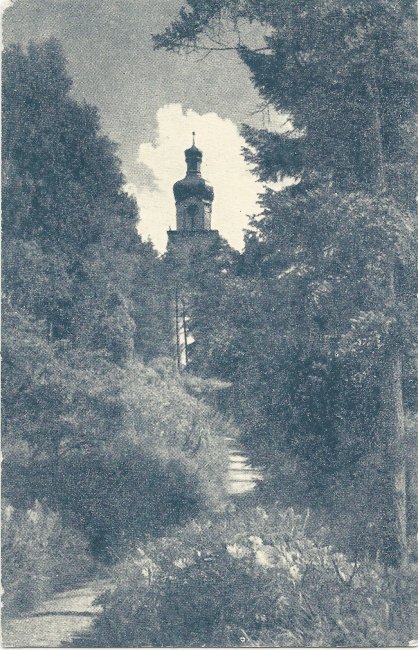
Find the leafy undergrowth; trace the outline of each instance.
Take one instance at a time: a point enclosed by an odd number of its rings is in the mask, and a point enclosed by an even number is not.
[[[88,541],[76,530],[63,526],[60,516],[36,501],[32,508],[25,510],[16,510],[11,505],[4,507],[2,515],[2,582],[4,590],[3,606],[5,615],[17,615],[32,610],[55,591],[80,584],[92,575],[97,567],[88,552]]]
[[[29,433],[21,434],[22,426],[17,413],[16,422],[8,420],[8,433],[3,442],[3,496],[15,509],[27,509],[36,498],[62,517],[63,524],[79,531],[89,541],[89,550],[97,560],[114,562],[121,559],[146,535],[164,535],[171,526],[183,524],[205,511],[221,510],[225,505],[228,455],[225,436],[237,436],[234,427],[204,400],[192,394],[170,360],[160,359],[147,366],[135,358],[122,369],[102,359],[68,351],[63,356],[58,354],[48,365],[48,375],[45,383],[32,381],[29,391],[41,401],[42,409],[22,419],[24,424],[28,422]],[[29,368],[9,394],[17,394],[24,379],[31,381]],[[51,431],[57,434],[54,446],[48,437]],[[21,350],[13,353],[24,364]],[[33,344],[39,349],[40,341],[33,335]]]
[[[137,550],[133,556],[116,568],[116,588],[103,599],[104,610],[94,625],[88,644],[96,647],[235,646],[325,647],[334,646],[374,646],[403,645],[408,639],[407,623],[404,619],[411,586],[403,585],[402,594],[397,587],[397,601],[394,597],[395,588],[387,571],[375,562],[351,562],[344,556],[306,535],[306,520],[289,509],[285,513],[267,512],[258,507],[232,513],[205,522],[194,521],[170,537],[163,538]]]

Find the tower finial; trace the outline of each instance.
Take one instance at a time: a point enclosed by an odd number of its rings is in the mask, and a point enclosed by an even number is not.
[[[200,167],[202,160],[202,152],[196,147],[195,142],[195,130],[192,133],[193,138],[193,142],[192,146],[185,151],[185,157],[187,165],[187,175],[200,175]]]

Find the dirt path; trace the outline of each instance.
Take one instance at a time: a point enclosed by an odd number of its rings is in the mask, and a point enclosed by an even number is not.
[[[2,631],[3,647],[47,647],[54,648],[71,645],[72,639],[88,631],[93,619],[101,610],[100,606],[92,604],[98,595],[110,588],[109,581],[97,579],[79,588],[57,593],[34,611],[22,617],[2,620]],[[228,481],[228,491],[231,496],[249,493],[253,490],[258,480],[263,480],[260,470],[252,467],[247,457],[232,439],[227,439],[230,445],[229,456]]]
[[[82,632],[86,632],[95,616],[100,612],[100,606],[93,605],[93,601],[104,591],[109,588],[109,583],[104,580],[95,580],[82,587],[55,594],[52,598],[44,602],[39,608],[23,617],[2,620],[2,627],[3,647],[47,647],[56,648],[62,645],[68,645],[75,636]]]

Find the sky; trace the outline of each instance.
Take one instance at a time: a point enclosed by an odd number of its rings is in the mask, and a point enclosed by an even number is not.
[[[203,152],[202,175],[214,185],[215,196],[212,225],[236,248],[242,248],[243,232],[248,223],[248,215],[258,212],[257,195],[262,189],[241,156],[243,141],[238,130],[243,123],[274,128],[287,118],[270,114],[271,123],[266,125],[266,115],[259,111],[260,99],[253,87],[246,69],[232,52],[214,53],[205,58],[201,53],[181,54],[153,50],[151,34],[161,32],[177,14],[182,0],[0,0],[0,8],[4,8],[3,21],[3,45],[15,42],[25,44],[30,40],[40,41],[54,35],[61,41],[74,84],[72,92],[76,98],[95,105],[99,108],[103,131],[118,144],[127,190],[137,197],[140,213],[139,231],[145,238],[150,237],[160,252],[165,250],[167,228],[175,226],[175,206],[171,185],[185,174],[184,150],[191,145],[191,132],[196,130],[196,143]]]

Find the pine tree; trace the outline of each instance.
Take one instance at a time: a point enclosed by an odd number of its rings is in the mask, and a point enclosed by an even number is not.
[[[70,95],[71,83],[65,69],[65,61],[58,41],[51,39],[43,44],[30,44],[26,53],[18,46],[8,47],[3,58],[3,106],[4,122],[3,145],[3,237],[5,250],[4,285],[6,294],[12,302],[26,308],[38,319],[46,321],[51,340],[68,340],[79,346],[112,351],[111,338],[101,337],[94,323],[99,320],[104,306],[118,292],[120,302],[126,302],[125,325],[128,331],[134,324],[133,286],[140,275],[158,274],[147,244],[142,243],[136,229],[138,214],[135,201],[124,192],[120,162],[115,154],[115,145],[101,133],[97,110],[89,105],[77,103]],[[144,355],[146,346],[159,347],[151,341],[160,337],[161,332],[141,335],[140,330],[149,326],[137,320],[136,351]],[[144,294],[157,293],[157,287],[143,285]],[[126,341],[127,347],[125,357],[131,344]]]
[[[235,50],[246,65],[265,105],[289,115],[289,132],[278,134],[246,127],[247,159],[254,164],[261,180],[274,181],[285,175],[294,176],[298,183],[282,193],[267,191],[263,198],[263,215],[253,223],[255,233],[248,241],[246,255],[256,260],[255,281],[261,327],[253,336],[240,372],[245,368],[255,377],[248,393],[262,392],[256,412],[263,432],[273,424],[269,414],[289,415],[295,427],[288,435],[297,439],[320,463],[319,447],[324,446],[319,474],[325,473],[337,450],[344,456],[344,427],[351,432],[350,448],[354,450],[363,430],[362,451],[370,445],[384,468],[382,480],[371,487],[385,494],[380,504],[377,534],[379,550],[388,564],[403,565],[406,557],[405,474],[403,442],[402,356],[409,343],[411,296],[411,258],[414,204],[416,192],[416,141],[412,136],[412,120],[416,110],[417,57],[414,35],[416,27],[414,3],[407,1],[394,5],[386,0],[351,2],[324,0],[320,2],[239,0],[228,2],[190,0],[175,22],[155,40],[156,46],[168,49]],[[266,35],[259,47],[246,45],[239,30],[242,22],[257,23]],[[354,416],[357,377],[362,377],[362,416]],[[270,367],[262,351],[253,348],[261,337],[271,359]],[[342,412],[326,412],[328,400]],[[283,296],[285,291],[294,291],[294,301]],[[345,399],[344,375],[351,393]],[[275,305],[265,295],[266,290],[277,299]],[[263,311],[264,307],[272,310],[278,320]],[[238,326],[241,337],[248,327]],[[274,366],[275,357],[283,364]],[[302,373],[295,377],[295,366]]]

